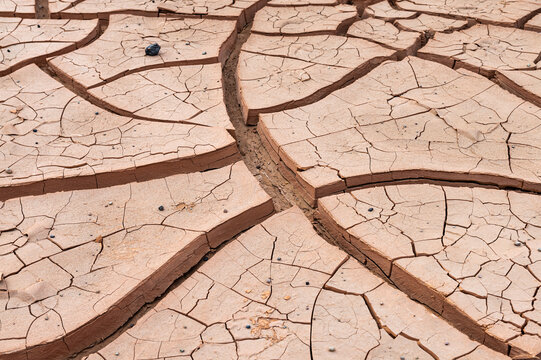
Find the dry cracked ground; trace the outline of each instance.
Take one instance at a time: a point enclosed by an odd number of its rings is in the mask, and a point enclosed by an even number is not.
[[[0,0],[0,360],[393,360],[522,360],[541,359],[541,0]]]

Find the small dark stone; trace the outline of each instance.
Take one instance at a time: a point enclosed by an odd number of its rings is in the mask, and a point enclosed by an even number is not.
[[[7,52],[11,52],[10,49],[7,49]]]
[[[246,324],[246,329],[250,329],[251,327],[251,326],[249,323],[247,326]]]
[[[186,351],[184,349],[180,349],[180,353],[184,353]]]
[[[50,237],[52,239],[56,238],[55,237],[55,235],[51,234]]]
[[[203,259],[204,261],[208,261],[209,259],[206,255]]]
[[[311,282],[307,281],[305,283],[307,286],[311,284],[309,283]]]
[[[277,261],[281,261],[281,257],[279,257],[278,256]]]
[[[7,174],[12,174],[13,172],[14,171],[10,168],[6,168],[6,170],[5,170]]]
[[[37,27],[40,28],[42,27],[38,24]]]
[[[35,133],[37,132],[37,129],[35,129],[31,130]]]
[[[164,211],[164,206],[162,205],[161,204],[158,208],[159,211]]]
[[[99,112],[95,112],[95,115],[99,115]]]
[[[146,47],[145,52],[146,55],[151,56],[156,56],[158,55],[161,48],[161,47],[159,44],[155,43]]]
[[[228,211],[229,210],[225,209],[224,208],[223,213],[228,213]]]
[[[205,51],[201,53],[203,54],[201,55],[206,55],[208,53]]]

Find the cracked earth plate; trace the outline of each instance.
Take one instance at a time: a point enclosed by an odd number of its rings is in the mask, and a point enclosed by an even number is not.
[[[522,27],[527,19],[529,19],[532,14],[541,9],[541,4],[536,0],[492,1],[494,0],[397,0],[396,5],[398,9],[413,11],[418,11],[430,14],[436,14],[446,16],[450,16],[472,18],[480,22],[515,27]]]
[[[477,25],[467,29],[446,34],[438,33],[417,53],[420,57],[439,62],[455,68],[463,67],[482,74],[488,77],[495,77],[501,84],[527,100],[541,107],[541,91],[538,86],[531,86],[540,76],[541,68],[540,58],[541,48],[541,34],[532,31],[491,25]]]
[[[0,18],[0,76],[3,76],[28,64],[42,61],[47,57],[71,51],[84,45],[94,38],[98,32],[98,20],[92,20],[87,21],[75,20],[37,19],[5,18]]]
[[[104,107],[122,115],[157,121],[175,122],[225,128],[233,134],[234,128],[229,118],[224,101],[222,78],[222,69],[220,64],[201,65],[174,66],[137,72],[88,90],[88,92],[94,101]]]
[[[128,74],[160,67],[202,64],[223,63],[228,56],[236,38],[235,21],[206,19],[184,18],[147,17],[128,15],[111,15],[107,29],[98,39],[89,45],[67,54],[53,58],[48,62],[54,71],[66,81],[84,89],[99,86]],[[145,48],[149,45],[157,42],[162,47],[158,56],[145,56]]]
[[[503,353],[510,349],[510,356],[518,358],[537,358],[541,352],[541,334],[539,300],[541,248],[541,202],[538,195],[509,191],[479,188],[449,187],[423,184],[376,187],[319,199],[319,210],[322,220],[338,240],[372,261],[405,293],[427,305],[468,335]]]
[[[34,65],[30,65],[0,79],[0,198],[5,199],[20,196],[55,191],[102,187],[133,181],[140,181],[180,173],[198,171],[230,164],[238,158],[235,141],[225,128],[148,121],[118,115],[102,109],[79,97]]]
[[[109,343],[92,350],[87,360],[131,359],[135,358],[160,359],[172,357],[180,359],[293,359],[297,360],[322,359],[400,359],[401,355],[409,359],[508,359],[503,356],[471,340],[419,304],[414,302],[373,274],[355,260],[317,235],[300,209],[295,207],[277,214],[243,234],[220,250],[192,274],[172,287],[170,292],[139,317],[135,319]]]
[[[111,334],[143,305],[163,293],[172,282],[191,268],[211,249],[243,230],[257,223],[273,212],[272,200],[262,189],[242,162],[222,168],[201,173],[184,174],[138,183],[133,183],[94,190],[81,190],[12,199],[0,204],[0,271],[3,275],[0,288],[0,359],[51,359],[64,358]]]
[[[383,61],[395,57],[395,52],[365,40],[332,35],[306,36],[268,36],[253,34],[245,43],[239,56],[237,84],[244,118],[248,124],[256,124],[258,114],[297,107],[317,100],[355,78],[362,76]]]
[[[484,77],[464,69],[456,71],[437,63],[411,57],[398,62],[387,62],[353,83],[310,105],[275,113],[261,115],[259,131],[267,147],[293,174],[309,201],[348,188],[385,181],[415,179],[419,178],[449,181],[471,181],[536,191],[541,190],[541,154],[538,150],[540,108],[509,93]]]
[[[350,5],[339,5],[335,6],[312,6],[290,7],[275,7],[269,6],[265,7],[256,14],[251,30],[251,34],[256,33],[270,35],[306,35],[339,34],[345,32],[350,25],[354,22],[357,17],[357,12],[355,7]]]

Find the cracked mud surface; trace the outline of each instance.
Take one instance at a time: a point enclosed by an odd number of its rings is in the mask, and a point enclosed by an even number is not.
[[[98,86],[127,74],[154,68],[178,65],[206,64],[223,62],[228,55],[235,36],[235,22],[204,19],[190,19],[145,17],[128,15],[111,15],[109,25],[101,37],[89,45],[70,53],[53,58],[49,62],[52,68],[67,81],[72,81],[77,86],[89,88]],[[161,47],[160,53],[156,56],[147,56],[139,50],[154,42],[159,42]]]
[[[0,0],[0,360],[219,359],[359,359],[370,360],[407,359],[531,360],[541,358],[541,321],[539,305],[541,233],[541,67],[541,1],[533,0],[159,0]]]
[[[395,52],[365,40],[331,35],[277,37],[254,34],[245,43],[239,56],[238,71],[238,81],[240,100],[245,121],[249,124],[255,124],[259,113],[268,112],[295,107],[311,102],[360,75],[364,74],[381,62],[395,56]]]
[[[258,8],[260,0],[185,0],[181,1],[171,0],[68,0],[64,1],[60,0],[50,0],[49,5],[51,12],[59,16],[69,18],[96,18],[94,17],[107,18],[110,14],[121,13],[128,13],[149,16],[156,16],[159,14],[168,14],[180,16],[197,17],[208,17],[226,20],[228,19],[237,21],[240,27],[244,26],[253,16],[253,14]]]
[[[367,270],[344,252],[329,244],[315,233],[302,211],[295,207],[278,214],[251,229],[227,245],[195,272],[177,285],[147,313],[110,343],[85,359],[91,360],[114,359],[160,359],[164,358],[223,359],[339,359],[347,358],[388,359],[404,356],[410,358],[431,359],[433,354],[439,358],[474,359],[480,357],[498,359],[505,357],[471,340]]]
[[[35,11],[35,4],[34,0],[2,0],[0,3],[0,16],[23,16],[34,15]]]
[[[370,18],[369,18],[356,21],[349,29],[347,34],[353,37],[356,37],[371,41],[382,45],[391,49],[398,50],[400,54],[406,54],[410,55],[414,53],[420,45],[420,34],[416,32],[402,31],[390,23],[380,19]]]
[[[223,98],[221,65],[217,64],[202,65],[173,66],[165,68],[154,69],[131,74],[88,90],[89,94],[105,107],[113,109],[128,116],[134,116],[152,120],[171,122],[178,122],[225,128],[232,131],[234,128],[228,118],[227,111]]]
[[[400,29],[410,31],[414,31],[426,33],[427,32],[431,35],[437,32],[447,32],[462,29],[468,25],[468,21],[459,19],[447,18],[424,14],[422,14],[417,17],[412,19],[407,18],[405,19],[400,19],[396,21],[396,26]]]
[[[102,109],[77,96],[34,65],[30,65],[0,79],[2,98],[0,106],[1,124],[0,149],[2,153],[0,179],[0,197],[4,199],[23,195],[78,188],[103,187],[122,182],[156,178],[156,171],[166,174],[204,170],[234,161],[237,151],[232,137],[225,128],[208,127],[186,124],[173,124],[146,121],[118,115]]]
[[[470,180],[538,191],[541,187],[537,150],[537,132],[541,109],[507,92],[486,78],[464,69],[456,71],[436,63],[412,57],[398,62],[387,62],[353,83],[310,105],[282,112],[262,115],[259,127],[260,134],[267,139],[271,149],[298,178],[311,200],[332,192],[380,181],[424,177],[442,180]]]
[[[536,0],[519,0],[507,1],[477,0],[396,0],[396,5],[398,9],[413,11],[417,11],[432,14],[461,17],[474,19],[482,23],[486,23],[511,26],[523,25],[525,20],[530,17],[541,9],[541,3]]]
[[[365,16],[384,20],[389,22],[394,20],[401,19],[408,19],[413,18],[418,14],[415,12],[407,11],[398,9],[392,6],[389,2],[385,1],[381,1],[371,5],[367,7],[364,11]]]
[[[0,18],[0,76],[5,75],[29,63],[41,60],[48,56],[73,50],[84,45],[96,35],[98,30],[98,22],[94,20],[87,21],[73,20],[35,19],[9,18]]]
[[[252,29],[252,33],[260,33],[270,35],[292,35],[334,34],[343,32],[357,17],[357,12],[355,7],[350,5],[338,5],[336,6],[314,6],[292,7],[265,7],[257,13],[254,19]]]
[[[503,85],[513,90],[527,100],[541,106],[541,93],[538,88],[529,86],[529,82],[522,79],[532,76],[539,76],[541,45],[541,34],[535,32],[518,29],[488,25],[477,25],[468,29],[447,34],[436,34],[419,53],[420,57],[440,62],[456,68],[463,67],[490,77],[496,76]]]
[[[205,253],[230,237],[254,224],[272,212],[272,201],[249,173],[244,164],[240,162],[220,169],[207,172],[173,176],[151,181],[117,186],[105,189],[55,193],[34,197],[25,197],[6,201],[0,210],[2,214],[0,272],[3,276],[3,286],[0,290],[0,302],[4,310],[0,315],[0,353],[7,354],[26,350],[28,358],[66,356],[102,338],[101,331],[113,331],[144,303],[161,294],[169,284],[201,259]]]
[[[462,322],[471,336],[504,349],[511,345],[511,355],[536,354],[541,350],[540,311],[538,301],[538,290],[541,285],[540,261],[541,203],[538,195],[491,189],[442,187],[433,185],[398,185],[358,190],[321,199],[319,209],[330,226],[334,226],[343,239],[374,261],[383,272],[400,288],[413,295],[452,322]]]

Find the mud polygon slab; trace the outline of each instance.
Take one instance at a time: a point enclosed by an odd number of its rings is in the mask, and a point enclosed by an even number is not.
[[[145,303],[162,294],[171,283],[201,259],[206,252],[273,212],[272,202],[243,163],[237,163],[223,168],[202,173],[183,174],[145,182],[115,186],[104,189],[65,192],[13,199],[1,203],[2,221],[0,234],[3,253],[0,272],[4,274],[0,296],[2,327],[0,331],[0,358],[9,358],[24,354],[30,359],[64,358],[105,337],[115,330]]]
[[[100,37],[89,45],[67,54],[53,58],[49,63],[55,71],[67,81],[72,81],[75,86],[86,88],[99,86],[128,74],[160,67],[186,65],[218,63],[225,61],[232,47],[236,34],[234,21],[222,20],[187,18],[183,19],[177,18],[147,17],[128,15],[111,15],[108,27]],[[145,48],[152,43],[158,43],[162,48],[157,56],[145,56]]]
[[[0,32],[2,36],[0,40],[0,77],[33,62],[42,61],[47,57],[74,50],[88,42],[96,36],[98,31],[98,24],[97,20],[82,21],[78,20],[36,19],[26,19],[12,17],[8,18],[0,18]]]
[[[230,121],[224,101],[222,78],[222,69],[220,64],[174,66],[137,72],[88,90],[89,94],[93,96],[97,102],[124,115],[169,122],[178,122],[226,128],[231,131],[235,130]]]
[[[441,359],[501,359],[507,358],[471,340],[419,304],[385,283],[339,249],[329,244],[315,233],[310,223],[298,208],[292,208],[274,216],[248,231],[220,250],[191,275],[176,286],[162,299],[111,342],[92,354],[86,359],[130,359],[134,358],[157,359],[170,357],[202,359],[369,359],[399,359],[401,355],[408,358],[431,359],[430,353]]]
[[[524,89],[520,84],[524,82],[523,78],[528,78],[531,72],[539,71],[541,67],[539,60],[539,54],[541,50],[541,34],[536,32],[513,28],[490,25],[476,25],[471,28],[447,34],[438,32],[417,54],[421,57],[437,61],[449,66],[464,67],[489,77],[495,76],[500,79],[501,83],[508,88],[529,101],[534,102],[537,106],[541,105],[541,93],[535,88]],[[518,83],[513,83],[513,78],[517,78]],[[516,71],[517,75],[509,74]]]
[[[338,5],[336,6],[312,6],[290,7],[277,7],[267,6],[257,12],[251,31],[255,33],[274,35],[297,35],[336,34],[345,31],[350,24],[354,22],[357,15],[356,7],[349,5]]]
[[[538,142],[541,136],[538,131],[541,109],[504,90],[490,80],[464,69],[456,71],[437,63],[411,57],[398,62],[387,62],[351,84],[310,105],[275,113],[261,115],[259,131],[269,147],[295,175],[297,180],[307,192],[311,200],[348,188],[383,181],[415,179],[419,178],[454,181],[470,181],[537,191],[541,188]]]
[[[266,36],[254,34],[245,43],[239,56],[238,73],[238,84],[242,111],[246,121],[250,124],[256,124],[258,113],[275,111],[300,106],[317,100],[346,82],[364,74],[384,60],[394,57],[395,52],[364,40],[331,35],[305,36],[296,37],[290,36]]]
[[[395,25],[400,29],[409,31],[426,32],[433,34],[437,32],[448,32],[458,30],[465,28],[468,24],[467,20],[456,19],[424,14],[420,14],[418,17],[411,19],[401,19],[396,21]]]
[[[456,16],[466,18],[471,18],[484,23],[509,26],[522,26],[530,16],[541,8],[541,4],[535,0],[520,0],[503,2],[487,0],[400,0],[396,2],[396,6],[400,9],[447,16]]]
[[[347,33],[350,36],[356,37],[371,41],[392,49],[398,50],[400,54],[413,55],[421,45],[421,34],[417,32],[405,31],[399,29],[391,23],[380,19],[372,18],[365,18],[352,24]]]
[[[237,156],[235,141],[225,128],[200,126],[196,125],[148,121],[117,115],[94,105],[75,94],[34,65],[30,65],[1,78],[0,105],[0,154],[0,192],[3,199],[30,194],[39,194],[53,191],[100,187],[180,173],[198,171],[230,164]]]
[[[320,213],[328,227],[341,234],[339,238],[357,249],[385,272],[398,287],[412,297],[429,306],[471,337],[482,341],[489,346],[505,353],[510,346],[512,357],[531,358],[539,356],[541,345],[537,289],[540,285],[538,270],[541,227],[539,221],[541,210],[539,195],[494,189],[451,187],[422,184],[412,184],[370,188],[324,198],[319,201]]]
[[[363,16],[366,16],[381,19],[387,21],[393,21],[399,19],[407,19],[415,17],[417,13],[413,11],[407,11],[398,9],[391,6],[388,1],[381,1],[369,6],[364,10]]]

